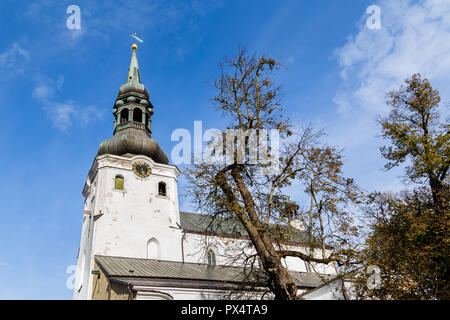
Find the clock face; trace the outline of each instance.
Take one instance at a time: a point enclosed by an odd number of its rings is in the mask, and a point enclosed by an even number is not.
[[[139,177],[144,178],[148,177],[151,173],[151,169],[149,165],[147,163],[143,162],[138,162],[134,163],[132,168],[134,173]]]

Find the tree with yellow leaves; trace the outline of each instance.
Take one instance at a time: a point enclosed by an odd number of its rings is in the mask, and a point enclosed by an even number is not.
[[[421,74],[415,74],[399,89],[388,93],[388,104],[391,108],[390,113],[379,121],[384,139],[391,141],[390,145],[381,148],[381,155],[388,160],[385,169],[389,170],[404,163],[407,179],[412,183],[412,187],[397,194],[376,192],[369,195],[365,210],[370,219],[372,231],[367,240],[368,249],[365,253],[369,265],[376,265],[381,268],[382,284],[379,289],[368,290],[364,285],[360,288],[362,294],[383,299],[450,299],[449,279],[450,275],[450,239],[449,235],[450,219],[449,200],[450,200],[448,171],[450,163],[450,128],[448,120],[441,122],[438,110],[440,99],[438,91],[433,89],[427,79],[422,79]]]

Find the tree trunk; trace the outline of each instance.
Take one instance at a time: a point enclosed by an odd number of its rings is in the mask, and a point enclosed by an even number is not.
[[[230,209],[239,219],[244,226],[248,233],[251,241],[257,252],[264,270],[269,278],[268,285],[275,296],[275,300],[294,300],[297,296],[297,288],[286,268],[282,265],[280,257],[275,249],[269,236],[258,218],[253,201],[250,193],[246,187],[240,174],[240,166],[235,164],[222,169],[216,176],[216,181],[226,196],[230,204]],[[230,169],[233,178],[239,191],[243,198],[245,210],[239,203],[225,177],[225,173]]]

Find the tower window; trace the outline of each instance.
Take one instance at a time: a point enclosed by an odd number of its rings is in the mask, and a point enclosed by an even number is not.
[[[216,264],[216,259],[214,251],[211,249],[209,249],[207,253],[208,265],[213,266],[217,265]]]
[[[159,182],[158,185],[158,195],[163,196],[167,196],[166,187],[166,183],[162,182]]]
[[[136,108],[134,109],[133,110],[133,121],[136,122],[142,123],[142,110],[140,108]]]
[[[124,190],[124,180],[123,176],[119,175],[118,174],[115,178],[115,186],[114,188],[118,190]]]
[[[126,122],[129,120],[129,110],[125,108],[126,109],[123,109],[120,113],[120,121],[121,123]]]

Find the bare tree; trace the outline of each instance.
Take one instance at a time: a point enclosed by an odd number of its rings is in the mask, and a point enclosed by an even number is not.
[[[357,236],[358,230],[354,225],[348,206],[359,199],[359,191],[352,179],[345,178],[342,173],[343,161],[339,150],[320,143],[323,134],[307,127],[296,133],[283,113],[281,107],[281,89],[271,78],[280,65],[275,59],[248,54],[245,49],[239,48],[236,55],[225,60],[221,65],[221,77],[213,83],[218,92],[212,101],[230,122],[228,129],[239,130],[244,133],[244,140],[238,137],[218,151],[215,156],[225,156],[233,146],[231,162],[198,163],[187,170],[190,194],[194,197],[200,210],[214,216],[220,216],[222,220],[233,219],[239,221],[248,235],[254,249],[255,255],[245,254],[245,261],[253,265],[257,259],[266,276],[266,284],[276,299],[297,299],[297,286],[282,261],[287,256],[297,257],[314,265],[336,263],[342,266],[352,262],[355,255],[353,239]],[[257,137],[265,136],[266,130],[277,130],[281,140],[278,158],[272,158],[270,162],[252,161],[251,157],[239,158],[239,147],[247,155],[257,148],[258,155],[267,151],[273,156],[276,150],[263,144],[252,145],[248,132],[256,132]],[[283,245],[300,232],[291,226],[293,221],[300,223],[304,229],[305,241],[311,249],[302,252]],[[299,204],[292,201],[289,194],[294,194],[308,200]],[[276,163],[278,170],[266,171]]]

